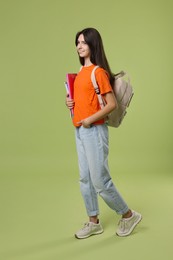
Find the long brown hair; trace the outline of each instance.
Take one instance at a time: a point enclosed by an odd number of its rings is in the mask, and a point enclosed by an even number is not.
[[[78,39],[81,34],[83,34],[85,41],[89,47],[90,49],[91,55],[90,59],[93,64],[97,65],[106,70],[109,76],[110,81],[111,85],[113,84],[114,80],[114,75],[111,70],[107,59],[105,53],[102,39],[100,33],[94,28],[85,28],[77,33],[76,35],[75,42],[76,47],[78,43]],[[83,58],[79,56],[79,58],[81,65],[84,65],[84,58]]]

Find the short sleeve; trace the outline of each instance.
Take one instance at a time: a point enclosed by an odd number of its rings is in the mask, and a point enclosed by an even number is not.
[[[95,73],[97,84],[99,85],[100,93],[103,95],[109,92],[112,92],[112,87],[110,83],[108,74],[107,73],[103,68],[98,68]]]

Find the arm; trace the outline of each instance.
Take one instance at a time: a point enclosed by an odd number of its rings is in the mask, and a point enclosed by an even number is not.
[[[86,118],[83,120],[81,122],[84,127],[89,128],[91,124],[99,120],[107,117],[118,105],[115,97],[113,93],[114,92],[110,92],[106,93],[103,97],[106,101],[106,104],[102,110],[100,110],[91,116],[87,118]]]

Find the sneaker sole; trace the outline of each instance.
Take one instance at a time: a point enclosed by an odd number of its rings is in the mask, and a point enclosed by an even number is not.
[[[77,236],[77,234],[75,234],[75,238],[80,239],[84,239],[89,237],[93,235],[98,235],[103,233],[105,231],[103,230],[99,231],[98,231],[88,235],[84,236]]]
[[[116,235],[121,236],[119,237],[124,237],[130,235],[133,231],[134,229],[139,223],[142,219],[142,215],[140,215],[140,217],[134,224],[131,228],[128,233],[122,234],[118,234],[116,231]]]

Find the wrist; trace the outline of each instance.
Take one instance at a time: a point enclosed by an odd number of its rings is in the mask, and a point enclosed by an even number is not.
[[[92,124],[89,118],[86,118],[85,121],[84,119],[82,123],[85,128],[89,128],[93,125]]]

